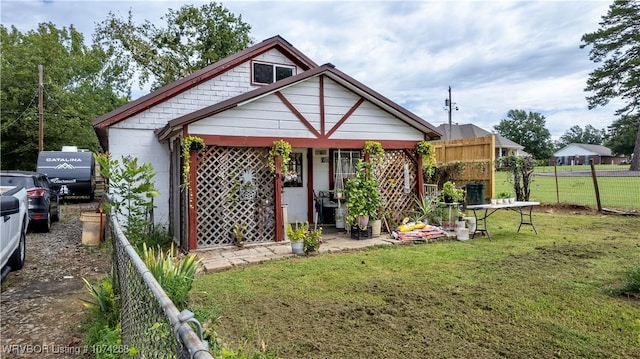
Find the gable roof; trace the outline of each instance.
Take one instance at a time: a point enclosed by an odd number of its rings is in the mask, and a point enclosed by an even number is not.
[[[451,125],[451,136],[449,136],[449,124],[441,124],[437,128],[442,132],[445,139],[458,139],[482,137],[493,134],[473,124]],[[495,133],[495,146],[501,148],[506,148],[523,149],[524,146]]]
[[[128,103],[118,108],[95,119],[92,123],[97,132],[108,127],[164,101],[237,66],[256,56],[275,48],[279,50],[293,62],[304,70],[317,67],[318,65],[283,38],[277,35],[227,57],[194,73],[162,87],[146,95]]]
[[[162,128],[155,131],[160,141],[165,140],[182,129],[182,127],[202,119],[225,111],[243,104],[274,93],[316,76],[326,76],[387,112],[397,117],[409,125],[426,134],[429,139],[436,140],[440,138],[441,134],[439,130],[432,125],[416,115],[370,88],[335,68],[333,64],[326,64],[265,86],[185,115],[170,121]]]
[[[612,150],[602,145],[588,144],[574,143],[572,143],[557,151],[555,152],[557,153],[574,146],[581,148],[585,150],[601,156],[612,156]]]

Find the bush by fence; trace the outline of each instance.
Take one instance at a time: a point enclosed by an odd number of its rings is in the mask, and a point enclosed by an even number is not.
[[[117,215],[111,214],[109,218],[110,231],[113,237],[114,253],[114,266],[116,270],[117,291],[120,296],[121,314],[122,345],[128,348],[135,348],[136,353],[141,357],[150,358],[169,358],[167,357],[206,359],[213,358],[206,343],[202,341],[200,325],[189,310],[179,311],[156,280],[125,236],[117,220]],[[197,335],[192,325],[199,331]]]

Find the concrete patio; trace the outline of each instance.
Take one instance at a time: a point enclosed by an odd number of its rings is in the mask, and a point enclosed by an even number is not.
[[[291,246],[289,241],[282,242],[277,242],[253,244],[249,244],[242,247],[231,246],[213,249],[200,250],[195,252],[198,258],[202,260],[202,272],[208,273],[226,270],[234,267],[261,263],[277,259],[297,256],[292,253]],[[422,243],[426,241],[402,241],[391,238],[388,233],[384,233],[379,237],[360,240],[352,239],[346,232],[338,230],[334,228],[327,228],[324,232],[322,238],[323,242],[319,250],[319,254],[326,253],[331,253],[364,249],[364,248],[381,245],[402,245],[413,244],[417,242]],[[436,241],[441,241],[448,240],[447,238],[441,238]]]

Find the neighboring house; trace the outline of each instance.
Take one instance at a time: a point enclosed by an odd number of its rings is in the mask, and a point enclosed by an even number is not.
[[[451,140],[483,137],[494,134],[473,124],[452,125],[442,124],[436,128],[443,134],[441,140]],[[510,153],[521,156],[527,155],[523,146],[500,135],[495,134],[495,157],[500,158],[504,156],[508,156]]]
[[[550,160],[550,165],[576,165],[589,164],[592,159],[594,164],[622,164],[627,159],[623,156],[613,156],[611,149],[601,145],[572,143],[555,152]]]
[[[123,156],[136,156],[140,163],[151,163],[156,173],[155,184],[161,194],[155,201],[154,221],[168,224],[176,242],[185,250],[233,244],[231,233],[234,224],[248,225],[246,242],[265,242],[282,240],[285,222],[313,222],[318,194],[333,191],[336,178],[348,177],[367,140],[380,141],[385,151],[384,164],[379,174],[382,195],[387,201],[387,208],[397,217],[412,210],[414,194],[422,190],[421,162],[412,153],[418,141],[440,139],[440,132],[432,125],[329,64],[319,66],[279,36],[275,36],[155,91],[94,120],[94,127],[104,149],[117,159]],[[185,136],[197,136],[205,140],[206,150],[191,153],[190,182],[195,197],[191,205],[183,188],[181,147]],[[277,180],[267,165],[268,153],[274,140],[285,139],[294,149],[283,181]],[[245,187],[248,181],[252,185],[249,191]]]

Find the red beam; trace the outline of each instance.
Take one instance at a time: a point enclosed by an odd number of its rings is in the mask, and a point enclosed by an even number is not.
[[[319,133],[309,121],[287,100],[281,92],[276,92],[277,97],[282,101],[285,105],[301,122],[306,127],[317,137],[321,137],[320,133]]]
[[[324,137],[329,138],[355,111],[364,101],[364,98],[360,98],[349,110],[329,131]]]
[[[275,190],[274,196],[275,226],[276,224],[275,233],[275,241],[278,242],[284,240],[283,229],[286,224],[283,223],[282,206],[282,182],[281,178],[282,174],[282,159],[280,156],[276,156],[274,161],[276,173],[274,177]]]
[[[204,139],[206,145],[211,146],[253,147],[271,147],[274,141],[282,139],[288,142],[294,147],[342,149],[362,149],[366,140],[348,139],[309,138],[258,136],[240,136],[220,135],[190,134]],[[413,149],[418,141],[410,140],[376,140],[381,143],[384,149]]]
[[[196,171],[196,162],[197,152],[195,151],[191,151],[189,160],[190,162],[189,185],[189,191],[187,192],[188,200],[188,221],[189,225],[188,232],[188,246],[189,250],[193,250],[197,249],[197,206],[196,202],[197,194]]]

